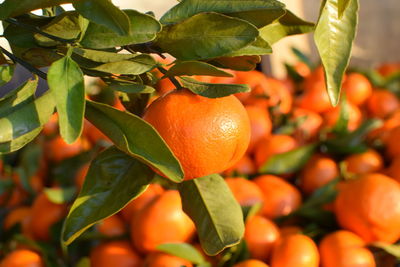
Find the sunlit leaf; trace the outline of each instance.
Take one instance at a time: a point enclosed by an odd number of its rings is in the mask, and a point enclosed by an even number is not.
[[[184,87],[189,89],[194,93],[206,97],[211,98],[215,98],[222,97],[237,93],[246,92],[250,91],[249,85],[242,84],[221,84],[209,83],[201,82],[191,78],[187,77],[179,77]]]

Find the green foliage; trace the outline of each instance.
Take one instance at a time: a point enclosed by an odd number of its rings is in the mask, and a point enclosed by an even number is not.
[[[222,97],[237,93],[250,91],[249,85],[231,84],[219,84],[200,82],[194,79],[187,77],[181,77],[180,79],[185,88],[187,88],[196,94],[201,95],[205,97],[211,98],[215,98]]]
[[[185,259],[197,265],[200,265],[204,267],[206,266],[210,266],[210,264],[206,262],[206,261],[200,252],[194,247],[189,244],[185,243],[165,243],[157,246],[157,250],[160,251]]]
[[[259,56],[241,56],[237,57],[221,57],[210,60],[209,63],[210,63],[218,67],[236,70],[241,71],[249,71],[255,69],[257,64],[261,62],[261,57]]]
[[[205,62],[197,61],[177,61],[164,75],[165,77],[169,77],[185,75],[190,75],[188,76],[197,75],[213,76],[226,77],[233,77],[233,75],[229,73],[219,69],[216,67],[212,65]]]
[[[76,192],[76,188],[74,187],[69,187],[67,188],[46,188],[45,187],[44,192],[50,201],[57,204],[62,204],[70,202],[74,197]]]
[[[9,82],[12,78],[14,71],[14,65],[0,65],[0,86],[1,86]]]

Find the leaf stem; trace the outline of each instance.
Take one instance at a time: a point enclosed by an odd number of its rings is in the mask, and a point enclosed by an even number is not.
[[[47,80],[47,74],[36,68],[27,62],[17,57],[2,47],[0,45],[0,50],[7,56],[16,63],[20,64],[22,66],[31,72],[37,75],[41,78],[45,80]]]
[[[175,85],[178,90],[183,88],[182,86],[175,77],[168,77],[169,80]],[[159,71],[163,74],[167,73],[167,70],[164,68],[160,66],[157,67]]]

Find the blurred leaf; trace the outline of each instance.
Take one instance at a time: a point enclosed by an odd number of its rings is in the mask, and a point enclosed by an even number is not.
[[[213,59],[207,63],[213,64],[218,67],[241,71],[248,71],[252,70],[256,68],[257,64],[261,62],[261,57],[259,56],[242,56],[238,57],[221,57]]]
[[[337,185],[339,181],[339,179],[334,179],[325,185],[317,189],[302,205],[296,212],[298,213],[302,213],[303,211],[301,210],[305,209],[322,207],[324,205],[330,203],[336,198],[337,192]]]
[[[342,80],[349,61],[352,45],[356,32],[358,17],[358,0],[349,0],[350,2],[348,8],[344,11],[343,15],[339,20],[338,13],[338,0],[326,0],[326,1],[315,29],[314,38],[317,47],[321,58],[325,73],[326,86],[331,103],[335,106],[339,100]]]
[[[126,93],[152,93],[156,90],[153,87],[146,85],[134,82],[129,82],[127,81],[125,82],[113,80],[111,81],[106,82],[109,87],[114,90]]]
[[[194,60],[218,57],[242,48],[253,42],[258,35],[258,30],[251,24],[243,20],[230,17],[216,13],[201,13],[187,19],[178,24],[165,26],[157,38],[156,43],[162,50],[181,60]]]
[[[314,23],[306,21],[298,17],[294,14],[288,10],[287,10],[285,14],[277,20],[270,24],[260,29],[260,36],[267,41],[271,45],[283,38],[287,36],[311,32],[314,28]]]
[[[80,33],[81,33],[81,29],[79,23],[79,13],[71,11],[70,12],[66,12],[54,18],[50,23],[46,25],[41,27],[42,31],[51,35],[68,40],[72,40],[77,39]],[[61,43],[49,38],[42,35],[36,32],[34,35],[35,40],[39,45],[44,46],[55,46]]]
[[[86,112],[85,117],[101,131],[112,140],[115,145],[121,150],[155,168],[165,175],[173,181],[178,182],[182,181],[183,177],[183,171],[178,161],[164,141],[152,126],[137,116],[124,112],[118,110],[106,105],[90,101],[87,101]]]
[[[373,242],[368,244],[370,246],[382,249],[383,250],[389,254],[395,256],[398,260],[400,257],[400,245],[398,244],[391,244],[383,242]]]
[[[12,180],[10,179],[0,179],[0,195],[2,195],[6,192],[10,190],[12,187],[13,189],[14,184]]]
[[[216,76],[223,77],[233,77],[233,75],[229,73],[219,69],[212,65],[204,62],[196,61],[178,61],[166,72],[164,76],[167,77],[179,76],[184,75],[190,75],[188,76],[197,75]]]
[[[194,93],[205,97],[212,98],[217,98],[231,95],[232,94],[244,92],[249,92],[250,88],[246,85],[236,84],[221,84],[209,83],[201,82],[191,78],[187,77],[179,77],[184,87],[187,88]]]
[[[68,56],[66,56],[61,59],[53,63],[49,69],[47,77],[49,87],[55,97],[57,111],[58,113],[60,129],[60,133],[63,139],[69,144],[71,144],[77,140],[81,134],[83,129],[83,121],[85,109],[85,90],[83,74],[77,63]]]
[[[28,0],[17,0],[19,1],[11,0],[5,0],[4,2],[0,4],[0,20],[4,20],[5,18],[12,17],[26,13],[30,11],[42,8],[44,8],[58,5],[62,3],[72,2],[72,0],[34,0],[36,1]]]
[[[304,77],[300,75],[292,65],[286,63],[284,64],[285,66],[286,72],[289,78],[292,80],[297,84],[303,82],[304,78]]]
[[[260,167],[259,172],[264,173],[280,175],[281,174],[286,174],[293,173],[301,169],[308,161],[314,153],[317,147],[317,144],[309,144],[292,150],[284,153],[274,155],[269,158],[266,163],[265,163]]]
[[[129,35],[130,31],[130,21],[128,16],[124,12],[114,5],[112,3],[110,0],[80,0],[78,1],[74,1],[73,4],[74,8],[84,17],[89,20],[97,24],[102,25],[106,27],[116,33],[120,35]]]
[[[341,100],[339,106],[340,110],[339,117],[337,121],[332,130],[332,132],[337,133],[335,134],[342,135],[348,133],[348,125],[350,117],[349,111],[349,107],[346,96],[345,94],[342,94]]]
[[[216,174],[186,181],[178,185],[181,196],[183,209],[195,223],[201,244],[206,254],[211,255],[216,255],[224,249],[238,244],[243,236],[244,232],[244,225],[242,212],[240,206],[235,199],[226,183],[221,176]]]
[[[76,188],[74,187],[70,187],[66,188],[46,188],[43,190],[46,195],[51,202],[58,204],[62,204],[70,202],[74,197],[76,192]]]
[[[84,257],[80,259],[77,264],[76,267],[91,267],[90,260],[90,258],[88,257]]]
[[[242,206],[242,209],[245,222],[246,221],[251,217],[259,212],[262,206],[262,203],[260,202],[250,206]]]
[[[164,14],[160,20],[164,24],[173,24],[193,16],[199,13],[212,12],[222,13],[232,17],[236,17],[248,21],[258,27],[265,26],[281,16],[285,14],[284,4],[278,1],[272,0],[267,1],[259,0],[249,0],[245,1],[239,0],[222,1],[216,0],[185,0],[176,5]]]
[[[110,147],[101,153],[92,161],[82,189],[72,206],[64,224],[62,235],[62,240],[65,245],[69,245],[87,229],[94,224],[116,213],[131,201],[145,191],[153,176],[153,171],[145,165],[114,147]]]
[[[30,142],[37,136],[38,136],[41,131],[43,127],[42,126],[32,130],[29,132],[10,141],[4,142],[0,142],[0,155],[3,154],[11,153],[20,149]]]
[[[297,58],[300,62],[304,63],[311,69],[309,70],[313,70],[315,66],[313,62],[312,61],[309,56],[308,56],[298,49],[294,47],[291,48],[291,49],[293,53]]]
[[[185,243],[165,243],[157,246],[156,250],[164,252],[168,254],[176,256],[180,258],[185,259],[195,264],[204,264],[206,261],[202,255],[196,248],[189,244]]]
[[[19,162],[19,166],[15,169],[18,174],[23,188],[28,192],[33,193],[34,191],[31,186],[30,180],[32,179],[37,172],[41,163],[40,161],[43,159],[43,148],[38,144],[32,143],[26,147],[23,151],[21,151]]]
[[[239,244],[228,249],[223,252],[222,253],[221,257],[218,263],[218,266],[234,266],[238,263],[251,258],[251,257],[247,244],[243,239]]]
[[[105,27],[94,23],[90,23],[88,28],[81,42],[82,46],[86,48],[99,49],[109,48],[113,48],[117,46],[121,46],[147,42],[151,41],[156,38],[157,33],[161,30],[161,25],[156,19],[149,15],[143,14],[134,10],[124,10],[125,14],[127,14],[130,20],[130,35],[121,36]]]
[[[229,57],[244,56],[261,55],[270,54],[272,53],[272,49],[269,43],[260,36],[258,36],[255,41],[244,47],[238,50],[229,53],[224,55]]]
[[[338,16],[339,20],[343,16],[344,12],[349,5],[350,1],[351,0],[338,0]]]
[[[14,65],[0,65],[0,86],[1,86],[7,83],[12,79],[14,72]]]

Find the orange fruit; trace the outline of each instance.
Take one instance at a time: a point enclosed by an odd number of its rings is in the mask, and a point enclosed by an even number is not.
[[[97,226],[97,230],[103,235],[109,237],[118,237],[124,235],[127,231],[124,221],[117,215],[113,215],[101,221]]]
[[[369,149],[365,152],[351,155],[345,158],[344,162],[346,166],[346,170],[351,173],[358,174],[364,174],[369,173],[376,172],[380,171],[383,167],[383,160],[381,155],[376,151],[372,149]]]
[[[376,266],[373,254],[365,247],[365,242],[358,236],[351,232],[343,230],[338,231],[334,232],[327,235],[323,238],[319,245],[319,249],[321,258],[321,267],[374,267]]]
[[[307,194],[311,194],[317,189],[325,185],[331,181],[339,176],[339,172],[338,167],[335,161],[328,157],[320,155],[314,155],[307,163],[303,168],[300,175],[300,186],[303,192]]]
[[[90,166],[90,163],[86,163],[80,167],[76,174],[75,179],[75,184],[79,190],[80,189],[81,189],[83,185],[87,174]]]
[[[27,197],[27,193],[21,188],[19,186],[15,186],[10,190],[5,192],[0,195],[0,206],[11,208],[15,207],[19,205],[24,201],[25,201]]]
[[[399,109],[399,101],[396,96],[396,95],[392,93],[389,91],[382,89],[374,89],[370,97],[367,101],[367,108],[369,112],[372,117],[384,118],[387,117]]]
[[[242,206],[251,206],[263,202],[263,194],[258,186],[253,182],[244,178],[239,177],[237,178],[226,178],[225,180],[227,184],[232,192],[235,198],[239,203]]]
[[[268,94],[268,86],[267,88],[268,81],[267,77],[263,73],[256,70],[246,72],[244,71],[236,71],[235,74],[234,80],[230,81],[237,84],[246,84],[250,87],[251,91],[246,93],[241,93],[235,94],[239,99],[241,101],[245,103],[247,100],[253,96],[261,96],[267,94]]]
[[[355,105],[351,103],[347,103],[349,119],[348,121],[347,128],[350,131],[357,129],[360,125],[362,121],[362,114],[359,108]],[[339,104],[338,106],[330,108],[328,111],[324,112],[323,116],[324,118],[324,124],[328,127],[334,127],[339,119],[342,107]]]
[[[21,223],[22,225],[27,223],[31,212],[31,208],[27,206],[20,206],[10,211],[5,218],[3,224],[4,229],[7,230],[11,228],[13,226],[18,223]]]
[[[269,259],[272,249],[274,245],[279,238],[280,234],[278,228],[273,221],[258,215],[254,215],[247,220],[245,226],[245,232],[244,239],[248,247],[251,257],[252,258],[265,261]]]
[[[400,155],[400,144],[399,140],[400,136],[400,126],[399,126],[389,131],[391,132],[388,133],[387,139],[385,140],[386,150],[387,155],[391,158],[393,158]]]
[[[63,140],[61,136],[58,136],[48,141],[45,145],[45,151],[47,159],[55,162],[59,162],[66,159],[77,155],[89,149],[91,147],[85,138],[81,138],[74,142],[73,144],[69,145]]]
[[[58,115],[57,113],[53,113],[48,122],[44,124],[42,131],[42,133],[46,136],[50,136],[55,135],[58,131]]]
[[[315,137],[318,133],[323,121],[322,116],[317,113],[310,110],[299,108],[295,108],[294,107],[292,116],[294,120],[302,120],[302,122],[297,126],[293,135],[295,139],[303,143],[308,140]]]
[[[153,252],[148,254],[144,263],[144,267],[192,267],[193,265],[192,263],[184,259],[175,256],[160,252]]]
[[[301,234],[303,232],[301,228],[297,226],[284,226],[280,228],[280,236],[283,236],[295,234]]]
[[[83,134],[93,145],[97,143],[101,140],[111,142],[109,138],[93,125],[93,124],[86,120],[84,120],[84,125]]]
[[[258,168],[268,161],[269,158],[274,155],[290,151],[296,148],[297,144],[296,140],[292,137],[288,135],[272,135],[269,137],[264,138],[259,141],[257,146],[254,151],[255,157],[255,163]]]
[[[32,232],[34,238],[40,240],[50,240],[50,230],[51,226],[63,219],[67,212],[67,208],[65,204],[55,204],[49,200],[44,192],[42,192],[37,196],[32,205],[31,216],[29,224],[29,228]]]
[[[212,99],[196,95],[186,89],[173,91],[159,98],[150,105],[146,111],[143,118],[148,122],[154,126],[169,146],[182,165],[185,175],[186,180],[221,172],[229,168],[238,162],[244,154],[247,149],[250,138],[250,126],[248,117],[245,109],[238,99],[234,96],[230,96]]]
[[[371,131],[368,135],[368,138],[373,140],[375,139],[379,139],[384,143],[386,143],[391,130],[399,126],[400,126],[400,110],[397,110],[386,119],[384,121],[382,126],[376,129]]]
[[[250,175],[256,173],[256,167],[253,161],[249,156],[250,155],[245,154],[237,163],[223,172],[223,175],[227,176],[231,176],[234,174],[246,175]]]
[[[264,203],[260,213],[265,216],[272,219],[282,216],[287,215],[298,208],[301,203],[301,195],[298,189],[283,179],[279,177],[271,175],[261,175],[253,180],[260,188],[263,193],[264,197]]]
[[[293,234],[284,236],[280,239],[274,247],[272,254],[270,266],[273,267],[294,267],[292,266],[301,267],[319,267],[319,254],[318,249],[316,245],[312,239],[305,235],[299,234]]]
[[[93,248],[90,254],[90,267],[108,267],[112,266],[125,267],[142,267],[142,260],[138,254],[134,250],[130,244],[126,241],[112,241],[105,243],[101,244]]]
[[[344,229],[354,232],[367,242],[380,241],[390,243],[396,242],[400,237],[400,184],[393,179],[384,175],[371,173],[363,175],[359,178],[348,181],[340,186],[338,195],[335,202],[335,211],[339,225]]]
[[[253,259],[249,259],[236,264],[232,267],[267,267],[269,266],[265,263],[261,261]]]
[[[356,73],[351,73],[347,75],[347,76],[344,80],[342,87],[342,92],[346,93],[347,100],[353,104],[358,106],[364,103],[370,96],[372,92],[372,86],[368,79],[364,76],[362,74]]]
[[[146,191],[141,194],[140,196],[135,199],[131,201],[121,210],[121,214],[125,221],[130,222],[132,218],[138,214],[143,208],[153,200],[159,196],[164,192],[164,190],[160,185],[156,184],[150,184]]]
[[[300,76],[305,77],[309,76],[311,74],[311,70],[308,65],[303,62],[296,62],[293,66],[293,67]]]
[[[248,151],[251,152],[255,146],[263,137],[268,137],[271,133],[272,127],[272,123],[267,109],[256,106],[245,106],[248,115],[250,120],[251,130],[251,135],[250,142],[248,147]]]
[[[396,72],[400,71],[400,63],[390,62],[392,63],[385,63],[381,65],[377,68],[377,71],[382,75],[386,77],[386,76],[390,76],[390,75],[395,73]]]
[[[150,203],[135,217],[133,217],[131,225],[131,238],[136,248],[142,252],[147,252],[154,251],[158,245],[163,243],[178,242],[186,242],[191,239],[195,231],[194,225],[190,218],[183,212],[180,195],[177,191],[172,190],[168,190]]]
[[[394,179],[398,182],[400,183],[400,156],[396,156],[398,157],[393,158],[389,166],[386,171],[386,174]]]
[[[33,251],[26,249],[19,249],[12,252],[5,257],[0,263],[0,267],[45,267],[44,263],[40,255],[37,253]]]

